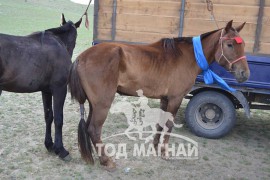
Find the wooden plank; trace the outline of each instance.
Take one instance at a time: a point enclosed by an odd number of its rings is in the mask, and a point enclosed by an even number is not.
[[[270,15],[270,6],[266,7],[264,7],[264,17],[268,17],[269,19]]]
[[[137,31],[150,31],[164,33],[173,33],[177,31],[178,31],[179,25],[179,18],[166,17],[162,17],[158,18],[153,16],[141,15],[123,14],[119,14],[117,15],[116,24],[116,28],[122,30],[128,30],[133,31],[134,29]],[[109,13],[103,13],[102,16],[104,17],[99,20],[99,27],[102,28],[111,28],[111,14]]]
[[[164,33],[169,33],[173,34],[176,33],[176,35],[179,31],[179,18],[169,17],[159,17],[140,15],[122,14],[118,14],[117,17],[117,24],[116,26],[118,30],[125,30],[145,32]]]
[[[120,1],[118,4],[118,9],[117,13],[122,14],[139,14],[148,15],[167,16],[174,16],[179,17],[179,11],[181,6],[181,2],[160,2],[158,3],[150,1],[141,3],[143,2],[136,0],[138,1]]]
[[[119,1],[117,4],[117,14],[138,14],[162,16],[170,16],[179,17],[179,12],[181,4],[180,2],[176,2],[166,3],[167,2],[154,3],[154,1],[142,2],[137,0],[135,1]],[[218,4],[214,6],[214,13],[217,19],[224,19],[224,17],[229,17],[232,19],[238,18],[237,19],[250,22],[250,21],[255,22],[258,11],[259,6],[244,6],[234,5]],[[210,18],[210,13],[207,9],[206,3],[187,3],[185,10],[185,17],[196,18],[200,17],[203,18],[205,17]],[[107,5],[102,8],[100,8],[100,12],[112,13],[112,7]],[[105,0],[108,1],[110,0]]]
[[[213,4],[221,4],[238,5],[258,5],[260,0],[212,0]],[[182,0],[140,0],[138,1],[145,2],[150,2],[148,1],[156,3],[165,2],[178,2]],[[204,0],[186,0],[187,3],[191,2],[198,3],[206,3],[206,1]],[[133,1],[131,0],[129,0],[129,1]],[[126,0],[124,0],[126,1],[128,1]]]
[[[269,0],[265,0],[265,7],[270,7],[270,1]]]
[[[166,3],[169,2],[167,3],[172,2],[179,2],[179,0],[138,0],[142,2],[147,2],[151,1],[155,3],[166,2]],[[119,0],[119,1],[123,1],[124,0]],[[131,1],[133,0],[129,0]],[[126,1],[128,0],[125,0]]]
[[[111,28],[112,26],[111,18],[112,20],[112,14],[110,13],[100,13],[98,14],[99,18],[98,23],[98,28]]]
[[[155,33],[151,32],[145,32],[127,31],[117,30],[116,33],[116,40],[119,41],[136,42],[146,43],[150,43],[155,42],[161,39],[162,38],[170,38],[175,37],[178,35],[170,34]]]
[[[270,43],[270,25],[263,25],[260,39],[260,42],[265,42]]]
[[[260,39],[259,39],[261,43],[270,43],[270,14],[269,10],[270,12],[270,7],[264,7],[264,18],[262,24],[262,29]],[[268,53],[269,55],[270,51],[270,49]]]
[[[113,0],[99,0],[99,6],[101,7],[108,6],[112,6],[113,2]]]
[[[260,43],[260,47],[258,53],[263,54],[268,54],[269,56],[270,52],[270,43]]]
[[[159,17],[159,18],[152,16],[137,15],[125,14],[118,14],[117,16],[116,29],[120,30],[131,31],[147,32],[164,33],[169,33],[176,34],[179,30],[179,18],[167,17]],[[210,20],[196,19],[186,18],[184,25],[184,32],[194,31],[202,33],[210,31],[216,29],[214,21]],[[99,28],[112,28],[110,23],[111,19],[111,14],[102,14],[103,18],[99,22]],[[252,23],[247,23],[243,31],[245,35],[253,37],[255,33],[256,25]],[[220,27],[224,27],[229,20],[223,21],[219,21]],[[234,26],[240,25],[243,22],[234,22]],[[194,35],[189,33],[188,35]],[[188,33],[184,33],[184,35],[186,34]],[[196,30],[199,29],[200,31]]]
[[[229,15],[223,14],[219,14],[215,13],[215,17],[217,21],[222,21],[233,20],[237,22],[242,22],[257,23],[257,16],[244,16],[246,17],[240,16]],[[192,11],[190,11],[185,13],[185,19],[190,18],[200,18],[206,20],[212,20],[214,23],[214,20],[210,12],[208,13],[200,13]]]
[[[250,6],[236,5],[232,5],[218,4],[214,6],[214,13],[217,14],[222,14],[232,16],[230,15],[239,16],[243,16],[241,17],[250,16],[257,16],[258,14],[258,6]],[[209,13],[206,7],[205,3],[187,3],[186,7],[186,11],[192,11],[200,13]]]
[[[185,19],[184,26],[185,27],[184,30],[183,35],[186,36],[193,36],[207,32],[214,30],[216,27],[215,23],[212,21],[203,20],[199,19]],[[248,22],[240,33],[244,40],[249,41],[254,41],[255,38],[256,24],[249,23]],[[228,21],[224,21],[226,22],[219,22],[220,27],[225,27],[225,26]],[[239,26],[242,22],[237,22],[232,24],[235,27]]]
[[[146,2],[142,2],[138,0],[134,1],[117,1],[117,13],[124,14],[139,14],[150,15],[169,16],[174,16],[178,17],[179,15],[179,11],[181,4],[181,2],[159,2],[159,3],[152,1]],[[100,9],[101,12],[111,13],[113,8],[107,5]]]
[[[111,40],[111,29],[102,29],[98,28],[97,31],[98,29],[98,35],[94,40],[94,41],[99,40]]]
[[[248,53],[252,53],[253,51],[254,42],[245,42],[245,52]]]
[[[253,6],[259,5],[260,0],[212,0],[213,4],[213,5],[220,4],[235,5]],[[187,0],[187,3],[206,3],[206,1],[204,0]]]

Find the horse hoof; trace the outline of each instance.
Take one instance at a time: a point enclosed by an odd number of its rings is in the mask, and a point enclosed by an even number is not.
[[[64,149],[62,151],[58,153],[59,158],[65,161],[70,161],[71,159],[71,155],[70,157],[69,152]]]
[[[162,153],[161,156],[162,159],[167,161],[168,160],[170,159],[169,155],[167,155],[164,153]]]
[[[112,172],[116,171],[116,163],[111,161],[110,162],[109,161],[105,167],[104,165],[104,169],[110,172]]]
[[[60,159],[64,160],[62,161],[70,162],[72,159],[71,155],[69,154],[65,157]]]

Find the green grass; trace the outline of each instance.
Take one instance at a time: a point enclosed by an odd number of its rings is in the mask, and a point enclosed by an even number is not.
[[[14,0],[10,1],[6,0],[0,0],[0,33],[15,35],[27,35],[37,31],[42,31],[51,28],[58,27],[61,22],[61,13],[64,13],[66,20],[70,20],[74,22],[74,23],[78,21],[86,9],[86,5],[82,5],[73,3],[68,0],[27,0],[27,2],[24,0]],[[93,6],[90,6],[88,11],[90,26],[88,31],[84,25],[85,19],[83,19],[81,26],[78,30],[78,34],[76,47],[74,51],[73,60],[74,60],[76,56],[84,50],[91,46],[93,33]]]

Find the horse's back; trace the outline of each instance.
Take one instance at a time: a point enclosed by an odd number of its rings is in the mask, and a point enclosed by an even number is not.
[[[68,70],[71,63],[70,57],[67,51],[63,45],[49,35],[42,36],[37,34],[33,35],[25,36],[17,36],[2,34],[0,34],[0,67],[1,71],[0,76],[0,83],[1,89],[8,91],[15,92],[32,92],[39,91],[49,85],[52,81],[59,84],[62,80],[64,85],[65,83],[62,78],[66,79],[68,75]],[[53,77],[57,76],[59,77],[53,79]],[[62,72],[64,70],[64,78]]]

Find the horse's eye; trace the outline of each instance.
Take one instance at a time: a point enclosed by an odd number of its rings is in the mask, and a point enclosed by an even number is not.
[[[228,44],[226,45],[230,48],[233,48],[233,44]]]

